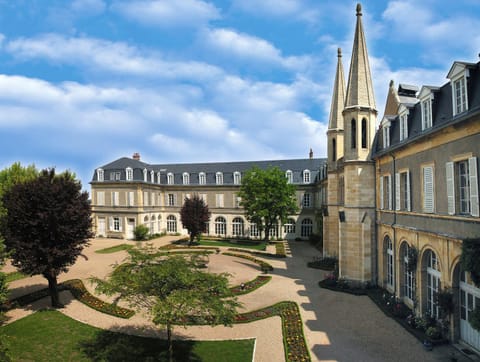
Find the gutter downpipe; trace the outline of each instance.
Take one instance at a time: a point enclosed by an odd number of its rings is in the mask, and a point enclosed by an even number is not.
[[[392,225],[393,235],[394,257],[394,263],[397,256],[395,252],[396,248],[395,249],[396,241],[396,228],[397,214],[396,195],[394,198],[393,194],[397,187],[396,182],[396,160],[395,156],[393,152],[391,152],[390,155],[392,159],[393,166],[392,177],[392,183],[394,187],[392,187],[392,191],[390,197],[392,198],[393,212],[394,217],[393,220]],[[397,287],[396,276],[395,274],[394,285],[393,284],[394,289],[394,295],[396,296]],[[396,270],[396,268],[393,269]]]

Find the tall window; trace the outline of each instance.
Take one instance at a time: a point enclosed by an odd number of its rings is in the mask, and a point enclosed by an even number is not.
[[[285,225],[284,223],[284,232],[287,234],[294,234],[295,232],[295,220],[291,218],[290,217]]]
[[[256,224],[254,223],[250,223],[250,236],[253,237],[259,237],[260,235],[259,230]]]
[[[309,170],[304,170],[303,173],[303,182],[306,183],[310,183],[311,181],[311,175]]]
[[[103,191],[97,191],[97,206],[104,206],[105,204],[105,192]]]
[[[336,140],[334,137],[332,140],[332,161],[336,161],[337,159],[336,141]]]
[[[97,181],[102,182],[104,181],[104,170],[102,169],[97,169]]]
[[[303,196],[303,200],[302,205],[303,207],[307,208],[311,207],[311,194],[309,193],[305,193]]]
[[[459,114],[467,110],[467,99],[466,95],[465,78],[463,77],[453,82],[455,83],[454,84],[454,100],[455,104],[454,106],[455,114],[453,115]]]
[[[167,174],[167,184],[169,185],[173,185],[174,183],[174,174],[170,172],[170,173]]]
[[[111,202],[112,206],[118,206],[120,205],[119,200],[119,192],[112,192],[111,195]]]
[[[352,149],[356,149],[357,136],[356,121],[357,120],[353,119],[351,121],[351,147]]]
[[[206,183],[206,174],[204,172],[200,172],[199,175],[199,184],[201,185],[205,185]]]
[[[170,193],[168,194],[167,195],[167,205],[170,206],[175,206],[176,204],[176,194]]]
[[[422,116],[422,130],[424,130],[432,127],[432,103],[431,99],[428,99],[421,102]]]
[[[391,239],[387,236],[385,237],[386,249],[386,277],[387,285],[393,288],[394,284],[394,264],[393,247],[393,243]]]
[[[183,185],[189,185],[190,181],[190,179],[189,174],[185,172],[186,173],[183,173],[182,177],[183,181]]]
[[[146,168],[145,170],[144,168],[143,173],[144,182],[148,182],[148,172]]]
[[[146,191],[144,191],[143,194],[143,202],[144,206],[149,206],[149,193]]]
[[[110,180],[115,181],[119,181],[121,178],[121,173],[119,172],[111,172],[110,175]]]
[[[157,183],[160,184],[161,182],[161,173],[159,172],[157,172]]]
[[[479,199],[477,157],[471,157],[471,158],[455,162],[447,162],[446,167],[447,197],[448,201],[448,213],[452,215],[456,213],[456,212],[463,215],[479,216]]]
[[[119,217],[113,217],[112,224],[112,228],[110,228],[114,231],[120,232],[121,230],[121,221]]]
[[[133,179],[133,169],[129,167],[127,167],[126,170],[126,180],[128,181],[132,181]]]
[[[409,270],[409,260],[408,255],[410,247],[408,244],[407,244],[403,246],[403,260],[404,266],[403,264],[404,274],[404,293],[405,297],[406,297],[412,301],[414,300],[415,286],[414,282],[415,284],[414,274],[413,270]]]
[[[291,170],[287,170],[286,173],[287,182],[290,184],[293,182],[293,172]]]
[[[392,182],[391,175],[380,176],[380,209],[392,210]]]
[[[237,171],[235,172],[234,173],[234,184],[236,185],[240,185],[241,183],[241,173]]]
[[[441,275],[436,254],[432,251],[430,249],[427,253],[427,312],[435,319],[439,318],[439,308],[436,301],[436,297],[439,290],[440,284],[440,279]]]
[[[400,141],[402,141],[408,138],[408,115],[407,113],[400,115]]]
[[[225,207],[224,206],[224,194],[216,194],[216,207],[221,208]]]
[[[153,183],[155,182],[155,173],[152,169],[150,172],[150,182]]]
[[[220,216],[215,219],[215,234],[220,235],[226,235],[226,221],[224,217],[223,217]]]
[[[409,171],[404,172],[396,173],[395,186],[396,203],[395,208],[397,210],[402,210],[411,211],[410,188],[410,175]]]
[[[361,132],[362,132],[361,136],[362,148],[367,148],[367,121],[364,117],[364,119],[362,119],[362,127]]]
[[[242,218],[238,217],[237,217],[233,219],[232,224],[232,235],[235,236],[243,236],[244,234],[244,222]]]
[[[385,125],[385,126],[382,127],[383,141],[383,147],[386,148],[390,147],[390,126]]]
[[[176,233],[177,231],[177,220],[175,216],[173,215],[169,215],[167,218],[167,232]]]
[[[134,191],[127,191],[126,194],[127,206],[134,206]]]
[[[223,173],[221,172],[217,172],[216,175],[216,184],[219,185],[223,185]]]
[[[434,174],[432,166],[424,166],[423,169],[423,211],[427,213],[434,213]]]
[[[312,234],[313,228],[313,223],[311,219],[307,218],[301,221],[301,236],[304,237],[308,237]]]

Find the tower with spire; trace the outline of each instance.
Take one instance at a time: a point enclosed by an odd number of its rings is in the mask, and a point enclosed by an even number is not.
[[[341,61],[341,51],[338,52],[338,61],[334,86],[327,137],[328,141],[328,175],[327,212],[324,218],[324,254],[332,256],[337,256],[339,260],[339,276],[361,284],[374,280],[375,210],[375,163],[370,159],[377,115],[365,36],[362,23],[362,6],[357,3],[356,14],[357,18],[346,93],[344,91],[343,71]]]

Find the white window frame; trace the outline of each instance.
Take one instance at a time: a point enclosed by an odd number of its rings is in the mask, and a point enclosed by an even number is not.
[[[220,216],[216,218],[214,224],[215,222],[215,234],[218,235],[226,235],[226,229],[227,231],[226,224],[226,219],[222,216]]]
[[[173,185],[174,183],[174,174],[170,172],[167,175],[167,184],[169,185]]]
[[[111,192],[111,205],[114,206],[120,206],[119,197],[119,193],[118,191],[115,191]]]
[[[290,217],[284,225],[284,232],[287,234],[293,234],[295,233],[295,229],[296,223],[294,219],[291,218]]]
[[[235,217],[232,221],[232,235],[235,236],[243,236],[244,234],[244,222],[242,218],[240,217]]]
[[[150,181],[151,183],[155,183],[155,173],[152,169],[150,172]]]
[[[467,80],[464,74],[461,76],[452,80],[452,84],[453,104],[454,105],[453,114],[454,116],[463,113],[468,110],[467,82]]]
[[[161,184],[161,172],[157,172],[157,183],[160,184]]]
[[[260,233],[258,227],[256,223],[250,223],[249,228],[249,235],[252,237],[259,237],[260,235]]]
[[[118,217],[114,217],[113,220],[113,231],[117,231],[120,232],[121,230],[121,219]]]
[[[311,194],[307,192],[305,193],[304,194],[302,200],[302,207],[306,208],[310,208],[312,206],[311,203]]]
[[[177,195],[173,193],[167,193],[166,196],[166,206],[176,206],[177,204]]]
[[[190,183],[190,177],[189,173],[185,172],[182,175],[182,179],[183,185],[189,185]]]
[[[100,182],[104,182],[104,170],[100,168],[96,170],[97,174],[97,181]]]
[[[127,167],[126,170],[126,181],[133,181],[133,169],[129,167]]]
[[[293,182],[293,172],[291,170],[287,170],[285,174],[287,181],[287,183],[292,184]]]
[[[233,177],[234,175],[234,184],[236,185],[240,185],[241,183],[241,173],[239,171],[235,171]]]
[[[223,208],[224,206],[224,194],[216,194],[216,207],[219,208]]]
[[[471,158],[446,163],[446,173],[448,214],[455,215],[458,207],[458,214],[463,215],[470,215],[476,217],[480,216],[479,203],[478,169],[478,164],[477,157],[469,157]],[[463,164],[466,172],[464,174],[460,174],[460,165]],[[464,203],[467,207],[461,207]],[[466,198],[461,200],[462,195]],[[463,187],[462,184],[462,178],[463,180]]]
[[[394,260],[394,255],[393,242],[390,237],[387,236],[388,240],[385,242],[387,242],[386,255],[387,281],[387,285],[391,288],[395,287],[394,286],[394,269],[395,265]]]
[[[200,172],[199,175],[199,184],[201,185],[205,185],[206,183],[206,174],[204,172]]]
[[[149,206],[149,193],[146,191],[144,191],[143,194],[143,206]]]
[[[301,225],[301,237],[309,237],[313,232],[313,222],[310,218],[306,218],[302,220]]]
[[[440,272],[438,264],[438,258],[433,250],[428,250],[427,265],[427,312],[430,312],[430,316],[436,319],[438,319],[440,315],[440,311],[438,306],[436,302],[436,296],[440,289],[441,272]]]
[[[97,206],[105,206],[105,192],[103,191],[97,191]]]
[[[127,190],[126,195],[127,206],[134,206],[134,191],[128,191]]]
[[[422,131],[423,131],[432,127],[433,123],[432,102],[432,98],[430,95],[427,99],[421,100],[421,104],[422,126]]]
[[[383,148],[386,148],[390,147],[390,122],[386,122],[382,127],[383,143]]]
[[[307,169],[303,171],[303,182],[304,184],[308,184],[311,183],[311,174],[310,170]]]
[[[223,185],[223,173],[221,172],[216,172],[216,184],[219,185]]]
[[[401,113],[399,118],[400,128],[400,141],[403,141],[407,139],[408,137],[408,116],[409,112],[407,111],[403,113]]]
[[[395,210],[402,210],[411,211],[411,203],[410,180],[410,173],[407,169],[407,171],[403,171],[395,173]]]
[[[166,220],[167,226],[167,232],[174,233],[178,232],[177,231],[177,218],[173,215],[169,215]]]
[[[145,170],[144,168],[143,173],[144,182],[148,182],[148,172],[146,168]]]
[[[403,250],[405,250],[405,255],[403,255],[404,271],[404,296],[411,302],[413,302],[415,295],[415,275],[413,271],[408,271],[408,251],[410,247],[407,243],[407,247]]]

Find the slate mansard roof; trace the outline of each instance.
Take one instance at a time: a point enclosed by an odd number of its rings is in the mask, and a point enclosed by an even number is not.
[[[385,115],[382,122],[386,121],[390,121],[390,147],[384,147],[383,141],[382,127],[380,126],[376,134],[372,157],[375,158],[423,138],[440,130],[446,127],[463,122],[476,115],[480,115],[480,62],[476,63],[455,62],[451,69],[458,65],[468,68],[467,87],[468,111],[453,116],[452,82],[450,81],[441,87],[423,86],[433,94],[432,107],[432,127],[422,130],[422,108],[418,93],[414,97],[410,94],[406,97],[403,96],[402,92],[406,87],[408,91],[412,92],[416,89],[411,86],[400,85],[397,93],[400,101],[400,107],[406,107],[409,113],[407,122],[408,126],[408,137],[400,142],[400,117],[398,113],[393,115]]]
[[[199,185],[199,173],[205,173],[206,177],[206,182],[203,186],[216,185],[216,176],[217,172],[223,173],[223,185],[234,185],[234,173],[239,172],[243,174],[254,166],[263,169],[270,167],[277,167],[285,172],[288,170],[292,171],[292,184],[304,184],[303,179],[303,174],[305,170],[310,170],[310,183],[313,184],[318,180],[320,168],[326,167],[326,159],[321,158],[255,161],[230,162],[169,164],[149,164],[132,158],[124,157],[98,168],[104,170],[104,182],[126,182],[126,169],[130,167],[133,171],[133,180],[128,182],[144,182],[144,170],[146,169],[148,174],[147,177],[148,183],[151,183],[150,172],[154,170],[155,176],[155,184],[158,184],[157,174],[160,172],[160,184],[167,185],[167,174],[172,173],[174,176],[174,185],[183,185],[183,174],[188,173],[190,177],[189,185]],[[120,173],[120,180],[112,180],[109,176],[113,173]],[[92,183],[98,183],[97,172],[95,171],[92,179]]]

